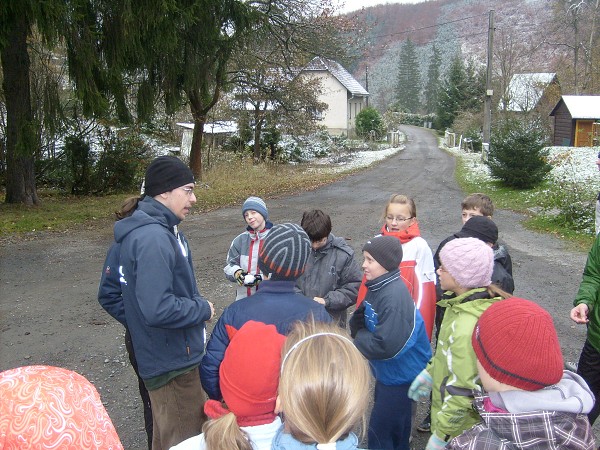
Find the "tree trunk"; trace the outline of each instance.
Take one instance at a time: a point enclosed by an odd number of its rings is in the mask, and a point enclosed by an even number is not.
[[[254,164],[258,164],[261,159],[261,135],[264,118],[263,118],[259,107],[256,107],[255,112],[255,118],[254,139],[253,158]]]
[[[7,117],[6,140],[6,203],[23,203],[27,205],[39,204],[35,182],[34,157],[38,135],[31,108],[29,75],[30,65],[27,46],[27,39],[30,29],[30,24],[25,14],[8,21],[10,27],[7,42],[1,53],[3,76],[3,86],[6,102]]]
[[[202,152],[203,134],[206,117],[202,115],[194,116],[194,127],[192,140],[191,144],[190,159],[189,163],[196,182],[202,182]]]

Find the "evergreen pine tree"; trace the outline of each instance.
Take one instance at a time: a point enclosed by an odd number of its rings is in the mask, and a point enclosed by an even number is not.
[[[440,78],[441,56],[440,52],[434,43],[432,49],[432,53],[428,69],[427,80],[426,86],[424,92],[426,113],[434,113],[437,109],[438,99],[440,87]]]
[[[398,76],[396,97],[399,109],[406,112],[417,113],[421,107],[420,96],[421,87],[420,78],[420,71],[414,43],[409,38],[403,44],[401,48],[398,70]]]

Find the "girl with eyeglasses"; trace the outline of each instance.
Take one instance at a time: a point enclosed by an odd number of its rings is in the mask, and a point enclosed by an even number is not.
[[[402,245],[403,256],[400,266],[400,274],[424,320],[428,337],[431,339],[435,315],[436,294],[435,289],[435,273],[432,252],[426,241],[421,237],[414,200],[406,195],[398,194],[393,194],[385,205],[382,217],[383,225],[379,234],[397,237]],[[367,291],[364,280],[359,291],[357,306],[362,302]]]

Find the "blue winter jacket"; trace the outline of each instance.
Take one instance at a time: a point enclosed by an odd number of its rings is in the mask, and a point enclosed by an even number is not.
[[[120,280],[119,265],[120,244],[113,243],[107,253],[100,281],[98,295],[98,300],[101,306],[114,318],[127,327]]]
[[[350,325],[355,344],[364,356],[368,359],[377,382],[390,386],[410,384],[426,365],[431,357],[431,347],[427,336],[423,319],[400,276],[398,268],[366,283],[368,291],[361,305],[351,318]]]
[[[283,335],[288,334],[294,322],[307,320],[312,315],[316,321],[330,323],[332,319],[323,306],[315,301],[295,292],[294,287],[296,281],[283,281],[265,280],[260,284],[260,288],[255,294],[241,299],[231,304],[226,308],[213,329],[200,370],[201,379],[203,388],[211,399],[222,400],[219,384],[219,368],[224,356],[225,351],[233,335],[247,322],[251,320],[275,325],[279,333]]]
[[[132,215],[115,223],[114,230],[115,241],[120,246],[119,263],[120,278],[126,326],[130,331],[141,378],[146,380],[175,371],[199,365],[205,346],[205,322],[211,315],[210,305],[198,292],[190,251],[186,240],[175,228],[180,221],[167,207],[150,197],[145,197]]]

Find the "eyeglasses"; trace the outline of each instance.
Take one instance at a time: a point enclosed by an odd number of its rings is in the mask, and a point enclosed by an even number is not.
[[[395,221],[398,222],[404,222],[410,220],[415,217],[408,217],[408,218],[389,216],[390,215],[386,216],[386,220],[390,221],[391,222]]]
[[[194,189],[190,187],[179,187],[189,196],[190,196],[194,193]]]

